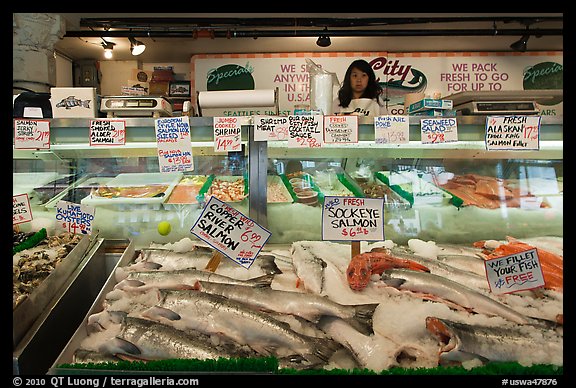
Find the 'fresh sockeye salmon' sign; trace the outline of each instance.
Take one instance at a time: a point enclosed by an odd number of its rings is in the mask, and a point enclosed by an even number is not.
[[[379,241],[384,240],[384,232],[383,223],[384,219],[383,202],[383,198],[363,198],[353,197],[325,196],[324,206],[322,212],[322,240],[370,241]]]

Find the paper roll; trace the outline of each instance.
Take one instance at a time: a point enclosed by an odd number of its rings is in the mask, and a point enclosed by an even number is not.
[[[215,91],[209,91],[199,92],[198,97],[198,105],[202,108],[230,108],[253,107],[270,107],[276,105],[275,98],[276,98],[274,89],[263,89],[261,90],[237,90]]]
[[[316,74],[310,77],[310,95],[311,109],[321,110],[322,114],[327,115],[332,114],[333,92],[334,85],[332,74],[329,73],[325,74]]]

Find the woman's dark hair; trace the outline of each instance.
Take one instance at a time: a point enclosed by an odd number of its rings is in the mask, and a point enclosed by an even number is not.
[[[375,99],[380,104],[379,99],[382,92],[382,88],[376,80],[375,74],[369,63],[365,60],[359,59],[352,62],[347,69],[342,86],[338,92],[339,105],[343,107],[348,107],[352,98],[352,89],[350,84],[351,72],[355,68],[369,75],[368,85],[361,98],[366,98]]]

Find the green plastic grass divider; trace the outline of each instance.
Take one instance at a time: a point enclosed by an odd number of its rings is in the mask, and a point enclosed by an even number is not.
[[[398,185],[390,185],[390,183],[389,179],[385,175],[380,172],[377,172],[373,175],[378,179],[387,185],[395,192],[403,198],[407,200],[409,203],[411,208],[414,204],[414,198],[412,194],[408,192],[403,189]]]
[[[47,232],[45,228],[43,228],[28,238],[24,241],[14,247],[13,248],[13,255],[21,251],[35,247],[37,245],[44,240],[47,236]]]
[[[363,191],[359,188],[357,184],[354,183],[349,180],[345,173],[337,173],[337,177],[340,182],[350,191],[352,192],[355,197],[359,197],[364,198],[365,196]]]

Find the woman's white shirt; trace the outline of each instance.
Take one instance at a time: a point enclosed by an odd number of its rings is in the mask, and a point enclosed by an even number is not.
[[[387,107],[379,105],[377,101],[372,99],[366,98],[361,98],[359,99],[352,99],[348,107],[343,107],[339,106],[339,99],[335,99],[333,103],[333,113],[336,114],[348,115],[371,116],[375,116],[384,115],[388,114]]]

